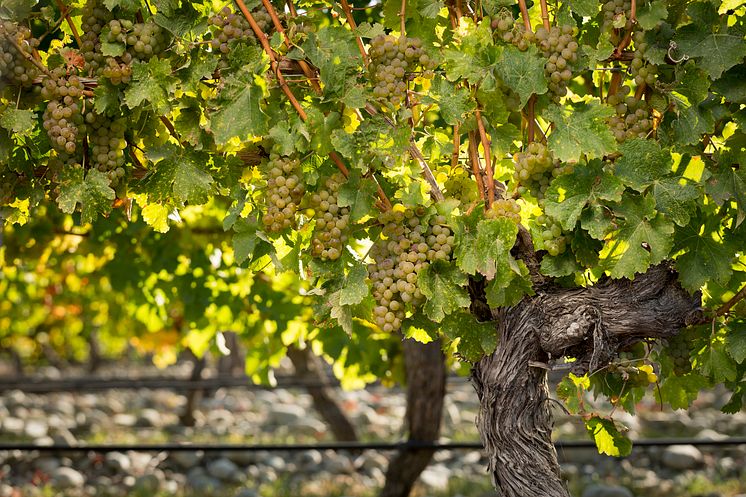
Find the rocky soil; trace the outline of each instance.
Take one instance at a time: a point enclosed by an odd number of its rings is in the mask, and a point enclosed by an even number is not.
[[[41,496],[162,496],[183,495],[251,497],[273,497],[302,491],[307,496],[372,496],[383,483],[388,453],[371,451],[355,453],[310,450],[295,453],[238,451],[211,453],[192,452],[154,453],[133,452],[91,453],[0,452],[0,497]],[[310,397],[302,389],[252,390],[234,388],[217,390],[199,401],[194,428],[181,427],[178,418],[186,403],[183,394],[165,390],[118,391],[32,395],[15,390],[0,395],[0,442],[33,441],[38,444],[195,442],[216,443],[310,443],[333,440],[327,428],[314,411]],[[746,497],[746,445],[725,447],[687,446],[636,448],[631,456],[621,460],[598,455],[595,449],[565,449],[560,452],[563,471],[575,495],[582,497],[677,496]],[[638,417],[616,414],[630,429],[631,439],[691,436],[708,439],[746,435],[746,411],[729,417],[716,409],[726,400],[717,392],[704,392],[691,412],[661,412],[654,403],[642,404]],[[417,496],[482,497],[490,494],[485,459],[479,451],[456,450],[438,452],[416,491]],[[343,407],[365,441],[396,441],[403,438],[404,392],[374,387],[362,391],[340,392]],[[442,440],[478,441],[474,421],[478,406],[475,393],[468,381],[449,382]],[[557,439],[585,439],[584,425],[557,412]]]

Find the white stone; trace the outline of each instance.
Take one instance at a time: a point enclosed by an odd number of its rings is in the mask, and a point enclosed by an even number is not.
[[[700,465],[703,459],[701,451],[692,445],[680,445],[667,447],[663,452],[662,457],[662,461],[665,466],[669,468],[678,470],[693,469]]]

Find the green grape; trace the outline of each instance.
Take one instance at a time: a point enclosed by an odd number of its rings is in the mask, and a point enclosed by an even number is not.
[[[642,100],[638,100],[632,96],[628,96],[631,90],[629,86],[625,85],[619,88],[617,93],[608,97],[607,103],[615,109],[615,115],[611,116],[607,121],[616,139],[620,143],[633,138],[645,138],[651,131],[653,127],[653,122],[650,108],[646,101]]]
[[[603,18],[601,24],[601,30],[612,33],[612,43],[617,44],[620,39],[618,33],[615,33],[615,29],[619,29],[625,27],[631,27],[628,18],[631,8],[631,0],[609,0],[603,3],[601,10]]]
[[[423,71],[422,75],[427,78],[433,78],[432,71],[437,65],[424,50],[422,41],[417,38],[397,37],[382,34],[372,39],[369,54],[371,59],[368,68],[374,86],[373,95],[378,99],[395,107],[405,102],[407,96],[408,82],[411,73],[421,68]]]
[[[86,126],[88,133],[88,152],[89,162],[100,171],[105,172],[109,178],[112,185],[118,184],[124,176],[125,172],[124,166],[125,164],[124,151],[127,145],[125,138],[126,122],[123,118],[111,119],[89,110],[85,116]]]
[[[649,63],[645,60],[645,55],[648,49],[648,45],[644,39],[644,32],[638,31],[633,35],[634,47],[635,49],[633,58],[629,65],[630,74],[633,78],[637,86],[647,85],[652,87],[655,83],[658,69],[656,65]]]
[[[103,66],[106,59],[102,53],[99,36],[104,28],[114,16],[96,0],[89,0],[85,5],[81,18],[82,32],[81,36],[82,44],[80,51],[86,62],[87,71],[92,75],[97,75],[99,71]]]
[[[506,218],[510,219],[516,223],[520,223],[521,219],[520,212],[520,207],[514,199],[498,199],[493,202],[491,206],[486,212],[487,219]]]
[[[231,45],[235,42],[242,41],[256,42],[256,37],[247,19],[240,13],[233,12],[230,7],[226,6],[219,12],[208,19],[208,24],[211,28],[212,36],[210,43],[213,52],[227,54],[230,50]],[[268,12],[262,8],[256,8],[251,12],[252,16],[265,34],[272,25],[272,21]]]
[[[525,151],[518,153],[514,155],[514,172],[513,177],[515,190],[521,195],[529,192],[539,200],[543,199],[552,179],[562,174],[572,172],[572,166],[568,164],[564,165],[553,160],[546,146],[539,142],[533,142],[527,146]]]
[[[479,195],[477,189],[476,181],[472,180],[466,171],[460,169],[460,171],[450,175],[448,177],[444,183],[444,192],[447,197],[458,200],[464,205],[466,205],[477,200]]]
[[[573,77],[573,66],[577,62],[579,45],[573,36],[573,27],[569,25],[553,26],[549,31],[542,27],[537,28],[535,35],[537,43],[547,61],[545,65],[545,75],[549,81],[548,87],[553,100],[558,103],[561,97],[567,95],[567,84]]]
[[[393,332],[399,330],[408,308],[416,308],[424,303],[424,298],[417,284],[418,273],[434,261],[449,259],[454,247],[454,237],[443,215],[432,216],[427,223],[422,221],[425,212],[424,208],[408,209],[395,208],[381,213],[378,220],[383,226],[381,238],[377,240],[371,248],[370,254],[374,262],[368,266],[369,277],[372,283],[373,293],[377,305],[374,310],[374,321],[384,332]]]
[[[673,362],[673,371],[675,375],[680,376],[684,375],[692,371],[690,342],[687,338],[685,333],[680,333],[667,340],[668,344],[667,351]]]
[[[49,137],[52,147],[60,153],[74,155],[78,149],[80,128],[83,123],[83,119],[81,111],[82,105],[83,85],[78,75],[67,75],[64,68],[57,68],[51,71],[51,76],[44,80],[41,94],[43,98],[49,100],[43,115],[43,126]]]
[[[25,27],[9,21],[0,21],[0,81],[6,84],[22,86],[27,88],[32,86],[35,80],[40,74],[39,69],[27,58],[33,56],[33,51],[39,44],[39,40],[33,37],[31,31]],[[15,43],[10,43],[11,38]],[[18,46],[21,50],[19,53]]]
[[[269,233],[278,233],[286,229],[296,227],[295,217],[305,191],[300,164],[297,159],[271,154],[270,159],[266,167],[265,175],[267,182],[267,188],[264,195],[266,211],[262,219],[264,226]]]
[[[537,225],[541,231],[541,237],[544,247],[551,256],[558,256],[566,251],[568,240],[564,234],[562,228],[558,221],[544,214],[538,217],[536,220]]]
[[[338,202],[338,188],[346,181],[339,172],[325,180],[323,187],[311,195],[309,203],[316,221],[311,242],[311,252],[313,256],[326,260],[335,260],[340,257],[347,241],[350,221],[349,207],[339,207]]]
[[[503,8],[492,18],[491,27],[499,39],[507,43],[513,44],[521,51],[526,51],[534,43],[535,39],[534,34],[530,31],[526,31],[525,26],[521,23],[516,21],[509,10]]]

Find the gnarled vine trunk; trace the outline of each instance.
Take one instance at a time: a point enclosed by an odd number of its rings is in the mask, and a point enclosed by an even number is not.
[[[409,440],[419,442],[434,442],[438,440],[444,403],[446,375],[445,360],[439,340],[424,344],[408,338],[403,343],[407,384],[406,426],[409,432]],[[386,474],[386,481],[379,497],[407,497],[417,479],[430,462],[434,453],[433,449],[413,449],[400,451],[391,458]]]
[[[551,415],[545,368],[541,365],[563,356],[576,358],[574,372],[580,374],[603,367],[613,359],[618,351],[646,338],[663,338],[673,336],[683,327],[698,320],[700,298],[684,291],[677,282],[676,273],[665,265],[658,265],[633,280],[613,280],[589,288],[571,289],[545,288],[511,308],[495,310],[493,316],[497,322],[499,343],[495,352],[479,361],[473,369],[472,378],[481,403],[477,426],[489,458],[489,468],[500,497],[565,497],[569,495],[561,478],[556,453],[551,438],[553,419]]]

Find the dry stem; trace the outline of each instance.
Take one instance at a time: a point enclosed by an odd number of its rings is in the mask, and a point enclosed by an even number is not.
[[[76,41],[78,48],[82,48],[83,44],[77,29],[71,19],[69,15],[69,11],[67,7],[62,0],[55,0],[56,3],[62,14],[69,26]]]
[[[551,27],[548,12],[547,1],[545,0],[540,0],[541,12],[541,16],[544,28],[548,31],[550,31]]]
[[[478,152],[478,147],[475,132],[471,131],[468,133],[469,143],[469,156],[473,174],[477,183],[479,195],[481,200],[485,200],[485,187],[484,185]]]
[[[346,0],[340,0],[343,9],[348,23],[353,31],[355,30],[357,26],[351,11],[349,4]],[[367,67],[369,63],[368,57],[363,44],[362,39],[358,36],[356,36],[356,41],[364,63],[365,67]]]
[[[525,30],[530,33],[532,30],[529,16],[525,0],[518,0],[519,6],[524,24]]]
[[[491,206],[495,199],[495,191],[494,176],[491,158],[491,145],[486,133],[482,117],[481,112],[477,107],[476,112],[476,118],[482,146],[484,150],[485,166],[485,170],[487,182],[486,188],[487,192],[488,208]]]

